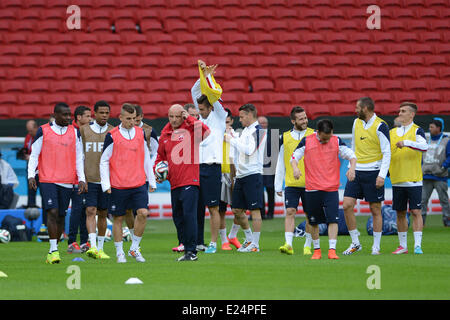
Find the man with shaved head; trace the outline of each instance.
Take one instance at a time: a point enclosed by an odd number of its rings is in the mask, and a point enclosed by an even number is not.
[[[178,233],[182,234],[182,243],[184,244],[185,252],[183,256],[178,259],[178,261],[195,261],[198,259],[196,254],[197,222],[197,208],[199,193],[199,144],[210,132],[209,128],[204,124],[192,116],[191,117],[181,104],[171,105],[168,112],[169,122],[163,129],[160,137],[157,157],[155,165],[162,161],[167,162],[169,168],[167,177],[171,186],[171,194],[172,214]],[[157,180],[159,183],[163,181]]]

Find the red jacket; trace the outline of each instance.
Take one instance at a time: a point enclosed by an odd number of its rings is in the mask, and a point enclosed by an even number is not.
[[[163,129],[159,139],[159,144],[157,156],[154,167],[161,161],[167,161],[169,170],[167,178],[171,185],[171,190],[183,186],[192,185],[199,186],[199,145],[202,140],[207,137],[210,131],[208,127],[200,121],[190,115],[181,125],[178,129],[174,130],[169,122]]]

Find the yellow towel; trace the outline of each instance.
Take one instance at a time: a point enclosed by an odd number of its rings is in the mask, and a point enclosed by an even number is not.
[[[204,76],[203,72],[199,66],[200,82],[201,90],[202,94],[206,95],[211,105],[220,99],[222,93],[222,89],[220,85],[216,82],[213,75],[210,75],[206,77]]]

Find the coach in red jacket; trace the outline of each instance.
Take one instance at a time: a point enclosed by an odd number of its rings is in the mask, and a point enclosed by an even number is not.
[[[168,114],[169,118],[169,122],[163,129],[159,141],[158,155],[155,164],[157,164],[161,161],[167,161],[169,169],[167,178],[171,185],[171,192],[172,214],[177,227],[182,229],[183,241],[185,249],[185,254],[177,260],[180,261],[195,261],[198,259],[196,253],[197,221],[197,205],[199,193],[199,144],[210,132],[209,128],[204,124],[188,114],[181,105],[177,104],[170,107]]]

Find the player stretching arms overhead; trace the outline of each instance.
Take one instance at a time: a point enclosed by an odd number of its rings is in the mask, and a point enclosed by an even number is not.
[[[207,206],[210,212],[211,240],[209,245],[205,252],[208,253],[215,253],[217,249],[217,241],[220,224],[220,219],[219,208],[221,193],[221,166],[223,158],[223,141],[226,125],[227,114],[219,100],[222,89],[216,84],[213,75],[217,66],[207,66],[203,61],[199,60],[198,63],[200,75],[200,79],[196,81],[191,90],[193,101],[196,107],[199,110],[200,120],[212,130],[208,137],[203,140],[200,145],[200,188],[198,212],[199,226],[199,231],[198,245],[203,245],[204,207]]]

